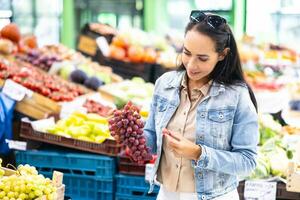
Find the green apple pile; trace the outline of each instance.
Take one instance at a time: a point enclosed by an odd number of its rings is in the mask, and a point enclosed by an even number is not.
[[[105,118],[93,113],[86,114],[78,112],[75,112],[68,117],[64,119],[59,120],[54,126],[50,127],[46,130],[47,132],[69,138],[73,138],[86,141],[100,143],[104,142],[108,138],[113,139],[110,134],[108,126],[108,122],[107,118]]]
[[[0,177],[0,199],[3,200],[13,200],[11,199],[20,200],[45,199],[46,200],[54,200],[57,198],[56,187],[52,183],[52,182],[49,178],[45,178],[43,175],[39,175],[35,167],[30,166],[26,164],[27,165],[19,165],[17,169],[15,174],[8,176],[4,176]]]

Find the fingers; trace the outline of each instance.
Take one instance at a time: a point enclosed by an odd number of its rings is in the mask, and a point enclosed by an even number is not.
[[[167,135],[170,136],[178,141],[182,140],[180,139],[181,137],[181,135],[172,131],[169,130],[165,128],[162,130],[163,135]]]
[[[172,131],[169,131],[169,135],[178,141],[182,140],[181,139],[181,135]]]
[[[179,144],[179,141],[178,141],[169,135],[167,134],[163,135],[165,136],[168,142],[168,145],[173,148],[178,148]]]
[[[165,127],[162,131],[163,135],[168,135],[169,133],[169,132]]]

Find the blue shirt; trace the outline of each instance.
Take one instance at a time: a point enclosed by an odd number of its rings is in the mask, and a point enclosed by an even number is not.
[[[236,85],[226,86],[213,82],[208,94],[199,104],[197,108],[196,121],[196,144],[201,145],[202,149],[202,153],[198,161],[191,161],[191,164],[194,168],[196,191],[198,195],[198,199],[211,199],[220,196],[237,188],[239,180],[238,176],[247,176],[256,166],[257,148],[259,137],[257,113],[251,100],[247,86],[243,83]],[[180,85],[182,79],[186,71],[172,71],[164,74],[156,81],[154,93],[150,109],[149,116],[145,125],[144,132],[147,142],[148,147],[158,156],[150,179],[151,191],[157,171],[162,151],[162,129],[165,128],[178,107],[180,100]]]

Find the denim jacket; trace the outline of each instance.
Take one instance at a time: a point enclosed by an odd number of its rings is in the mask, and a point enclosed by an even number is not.
[[[196,121],[196,144],[202,146],[202,153],[197,161],[191,161],[194,171],[196,190],[199,199],[211,199],[220,196],[237,188],[239,180],[238,177],[247,176],[256,166],[256,162],[258,139],[258,122],[256,110],[250,98],[247,86],[243,84],[227,86],[213,82],[208,94],[199,104],[197,108]],[[144,132],[147,141],[147,145],[151,148],[152,152],[157,154],[157,159],[154,165],[154,169],[150,177],[150,192],[152,191],[154,182],[159,165],[162,152],[162,146],[163,142],[162,129],[166,127],[177,108],[179,104],[180,86],[181,81],[186,72],[184,71],[172,71],[164,74],[156,81],[154,93],[150,109],[149,116],[145,125]]]

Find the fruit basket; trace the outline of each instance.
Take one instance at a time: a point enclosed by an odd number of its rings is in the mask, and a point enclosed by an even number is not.
[[[85,151],[102,154],[112,156],[116,156],[124,149],[124,145],[118,144],[115,140],[107,139],[102,143],[96,143],[87,141],[79,140],[73,138],[69,138],[58,135],[56,135],[49,133],[42,132],[34,130],[29,120],[25,118],[24,117],[21,121],[21,123],[20,136],[27,139],[32,140],[48,143],[57,145]]]

